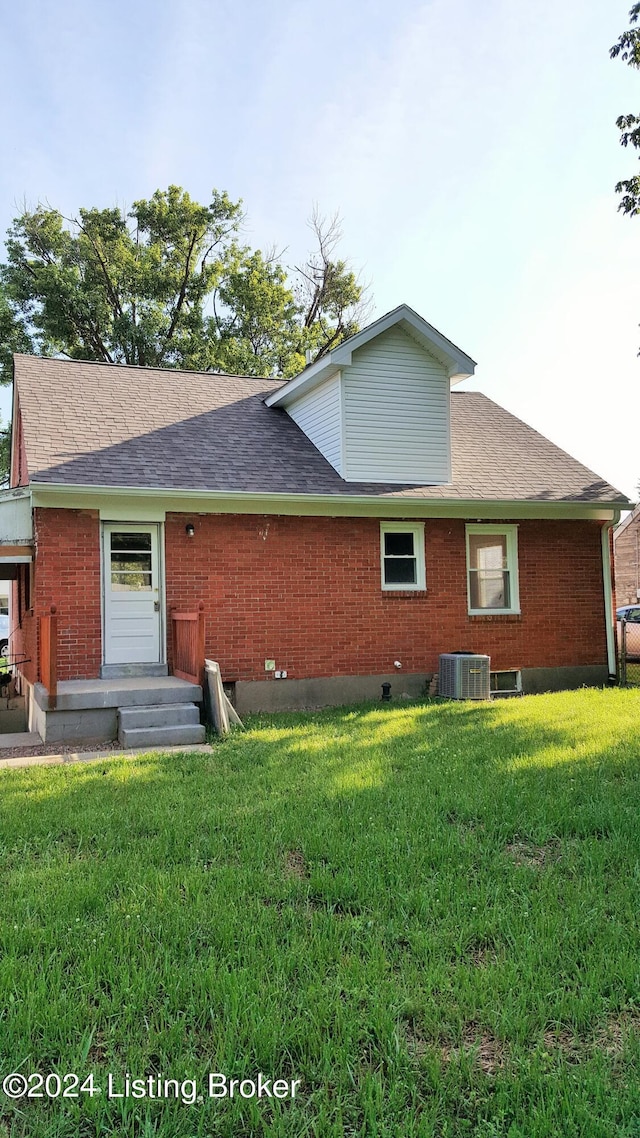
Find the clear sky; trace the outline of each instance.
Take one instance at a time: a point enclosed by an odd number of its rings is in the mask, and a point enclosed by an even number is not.
[[[44,200],[69,215],[80,206],[126,205],[174,182],[202,201],[214,185],[245,201],[247,241],[258,247],[285,247],[291,264],[303,257],[310,244],[306,221],[315,202],[326,215],[338,209],[343,217],[343,252],[371,285],[372,318],[405,301],[479,362],[475,378],[464,383],[507,407],[636,500],[640,472],[638,429],[640,291],[637,286],[640,221],[618,215],[614,183],[637,170],[637,153],[620,149],[615,121],[618,114],[640,111],[640,76],[607,51],[627,25],[631,0],[430,0],[323,0],[322,4],[301,0],[99,0],[2,0],[3,94],[0,226],[3,232],[22,206]]]

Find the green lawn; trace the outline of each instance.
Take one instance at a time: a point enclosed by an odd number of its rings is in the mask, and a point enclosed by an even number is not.
[[[370,705],[305,715],[263,717],[215,748],[213,756],[188,755],[0,772],[0,1073],[92,1073],[101,1095],[10,1102],[0,1092],[0,1135],[84,1138],[91,1135],[340,1138],[344,1135],[507,1138],[639,1138],[640,1127],[640,692],[613,689],[533,697],[484,705],[444,703]],[[295,1099],[208,1099],[208,1072],[235,1078],[301,1079]],[[107,1097],[107,1071],[121,1092],[125,1076],[195,1079],[202,1102]]]

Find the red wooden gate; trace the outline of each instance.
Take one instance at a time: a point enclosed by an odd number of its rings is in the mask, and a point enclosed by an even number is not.
[[[171,610],[173,637],[173,675],[199,685],[203,684],[205,653],[205,624],[204,603],[200,601],[197,610],[185,611]]]

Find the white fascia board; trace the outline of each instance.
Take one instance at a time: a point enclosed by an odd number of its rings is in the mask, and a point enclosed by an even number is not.
[[[345,341],[338,347],[305,369],[302,373],[265,400],[266,405],[285,407],[292,401],[335,371],[352,363],[352,353],[396,325],[404,325],[420,342],[425,349],[436,356],[445,367],[452,382],[456,383],[474,374],[476,362],[445,337],[407,305],[402,304]]]
[[[245,513],[269,515],[427,518],[463,518],[470,522],[487,519],[502,520],[538,518],[613,520],[624,505],[618,502],[600,503],[499,500],[477,500],[412,498],[386,496],[299,494],[280,494],[218,491],[73,485],[42,483],[32,485],[34,506],[45,508],[97,509],[104,519],[123,520],[158,520],[167,513]]]
[[[307,367],[297,376],[264,400],[267,407],[281,407],[285,408],[295,400],[334,375],[339,369],[333,359],[333,353],[329,354]]]

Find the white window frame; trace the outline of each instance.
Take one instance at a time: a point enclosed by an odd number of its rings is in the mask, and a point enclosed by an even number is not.
[[[468,614],[481,616],[486,615],[519,615],[521,611],[519,593],[518,550],[517,538],[518,534],[518,526],[514,524],[477,523],[466,525],[466,557]],[[469,535],[496,535],[506,537],[507,559],[507,569],[509,573],[509,579],[511,602],[510,607],[492,608],[473,608],[471,604],[471,577]]]
[[[425,545],[424,534],[424,523],[414,522],[381,522],[380,527],[381,586],[383,591],[399,592],[412,591],[426,591]],[[416,561],[416,583],[388,583],[385,580],[385,538],[386,533],[411,533],[413,537],[414,556]]]

